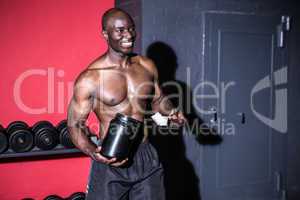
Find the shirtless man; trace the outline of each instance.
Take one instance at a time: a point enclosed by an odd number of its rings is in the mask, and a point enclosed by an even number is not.
[[[101,56],[92,63],[80,74],[75,83],[73,97],[69,105],[68,112],[68,127],[73,143],[82,151],[93,159],[88,188],[87,199],[111,200],[128,199],[132,200],[137,199],[150,199],[157,200],[164,199],[163,172],[162,167],[155,150],[147,140],[147,135],[145,135],[134,156],[132,164],[128,166],[124,165],[129,159],[125,159],[120,161],[115,158],[109,159],[101,155],[101,146],[97,146],[87,138],[85,123],[90,112],[94,112],[100,121],[100,142],[105,137],[108,130],[110,121],[114,118],[116,113],[120,113],[126,115],[139,121],[144,121],[144,116],[149,103],[152,108],[152,112],[160,112],[161,114],[169,116],[171,120],[175,120],[179,123],[183,123],[185,119],[182,113],[174,111],[171,103],[162,93],[158,84],[158,75],[157,70],[153,62],[148,58],[141,56],[133,56],[132,51],[136,34],[133,20],[127,13],[120,9],[113,8],[105,12],[102,18],[102,34],[108,45],[108,49],[106,53]]]

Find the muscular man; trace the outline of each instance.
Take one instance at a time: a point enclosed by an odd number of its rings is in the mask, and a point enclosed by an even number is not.
[[[98,118],[100,123],[100,142],[104,139],[108,130],[110,121],[115,117],[116,113],[120,113],[126,115],[139,121],[143,121],[150,103],[153,112],[159,112],[164,115],[168,115],[171,119],[176,120],[180,123],[183,123],[184,119],[182,112],[175,112],[169,100],[163,96],[158,84],[158,75],[157,70],[153,62],[148,58],[141,56],[132,55],[133,46],[136,34],[133,20],[127,13],[120,9],[113,8],[105,12],[102,19],[102,34],[108,45],[108,51],[93,62],[80,74],[75,83],[74,90],[74,94],[69,106],[68,113],[68,126],[73,143],[81,150],[93,159],[89,181],[87,199],[111,200],[128,199],[153,199],[157,200],[164,199],[163,171],[155,150],[147,140],[147,135],[145,135],[134,156],[131,164],[126,166],[128,159],[120,160],[113,158],[109,159],[101,155],[101,146],[98,147],[87,138],[85,122],[90,112],[94,112]]]

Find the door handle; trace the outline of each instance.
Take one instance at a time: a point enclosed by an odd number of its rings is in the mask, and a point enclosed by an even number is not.
[[[245,113],[243,112],[238,113],[236,114],[241,117],[241,124],[245,124],[245,119],[246,121],[245,117]]]
[[[216,107],[213,106],[210,108],[210,112],[213,116],[210,120],[211,123],[217,123],[218,118],[217,111]]]

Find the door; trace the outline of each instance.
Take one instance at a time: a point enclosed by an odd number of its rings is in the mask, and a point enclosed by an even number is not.
[[[205,146],[203,152],[202,181],[202,199],[207,200],[269,200],[278,199],[282,195],[283,185],[283,177],[285,177],[285,166],[284,157],[286,140],[285,107],[286,89],[278,94],[274,84],[285,84],[287,67],[283,66],[284,47],[279,47],[279,39],[278,25],[281,20],[280,16],[262,16],[235,14],[226,14],[206,13],[204,19],[204,31],[205,35],[204,50],[204,78],[207,84],[203,84],[202,93],[210,97],[202,99],[202,116],[209,125],[222,138],[222,142],[217,145]]]

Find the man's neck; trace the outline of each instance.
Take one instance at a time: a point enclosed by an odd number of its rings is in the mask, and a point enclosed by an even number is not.
[[[119,53],[115,52],[108,51],[107,54],[106,59],[107,57],[107,61],[110,65],[123,67],[127,67],[128,63],[128,60],[129,56],[127,55],[123,55]]]

